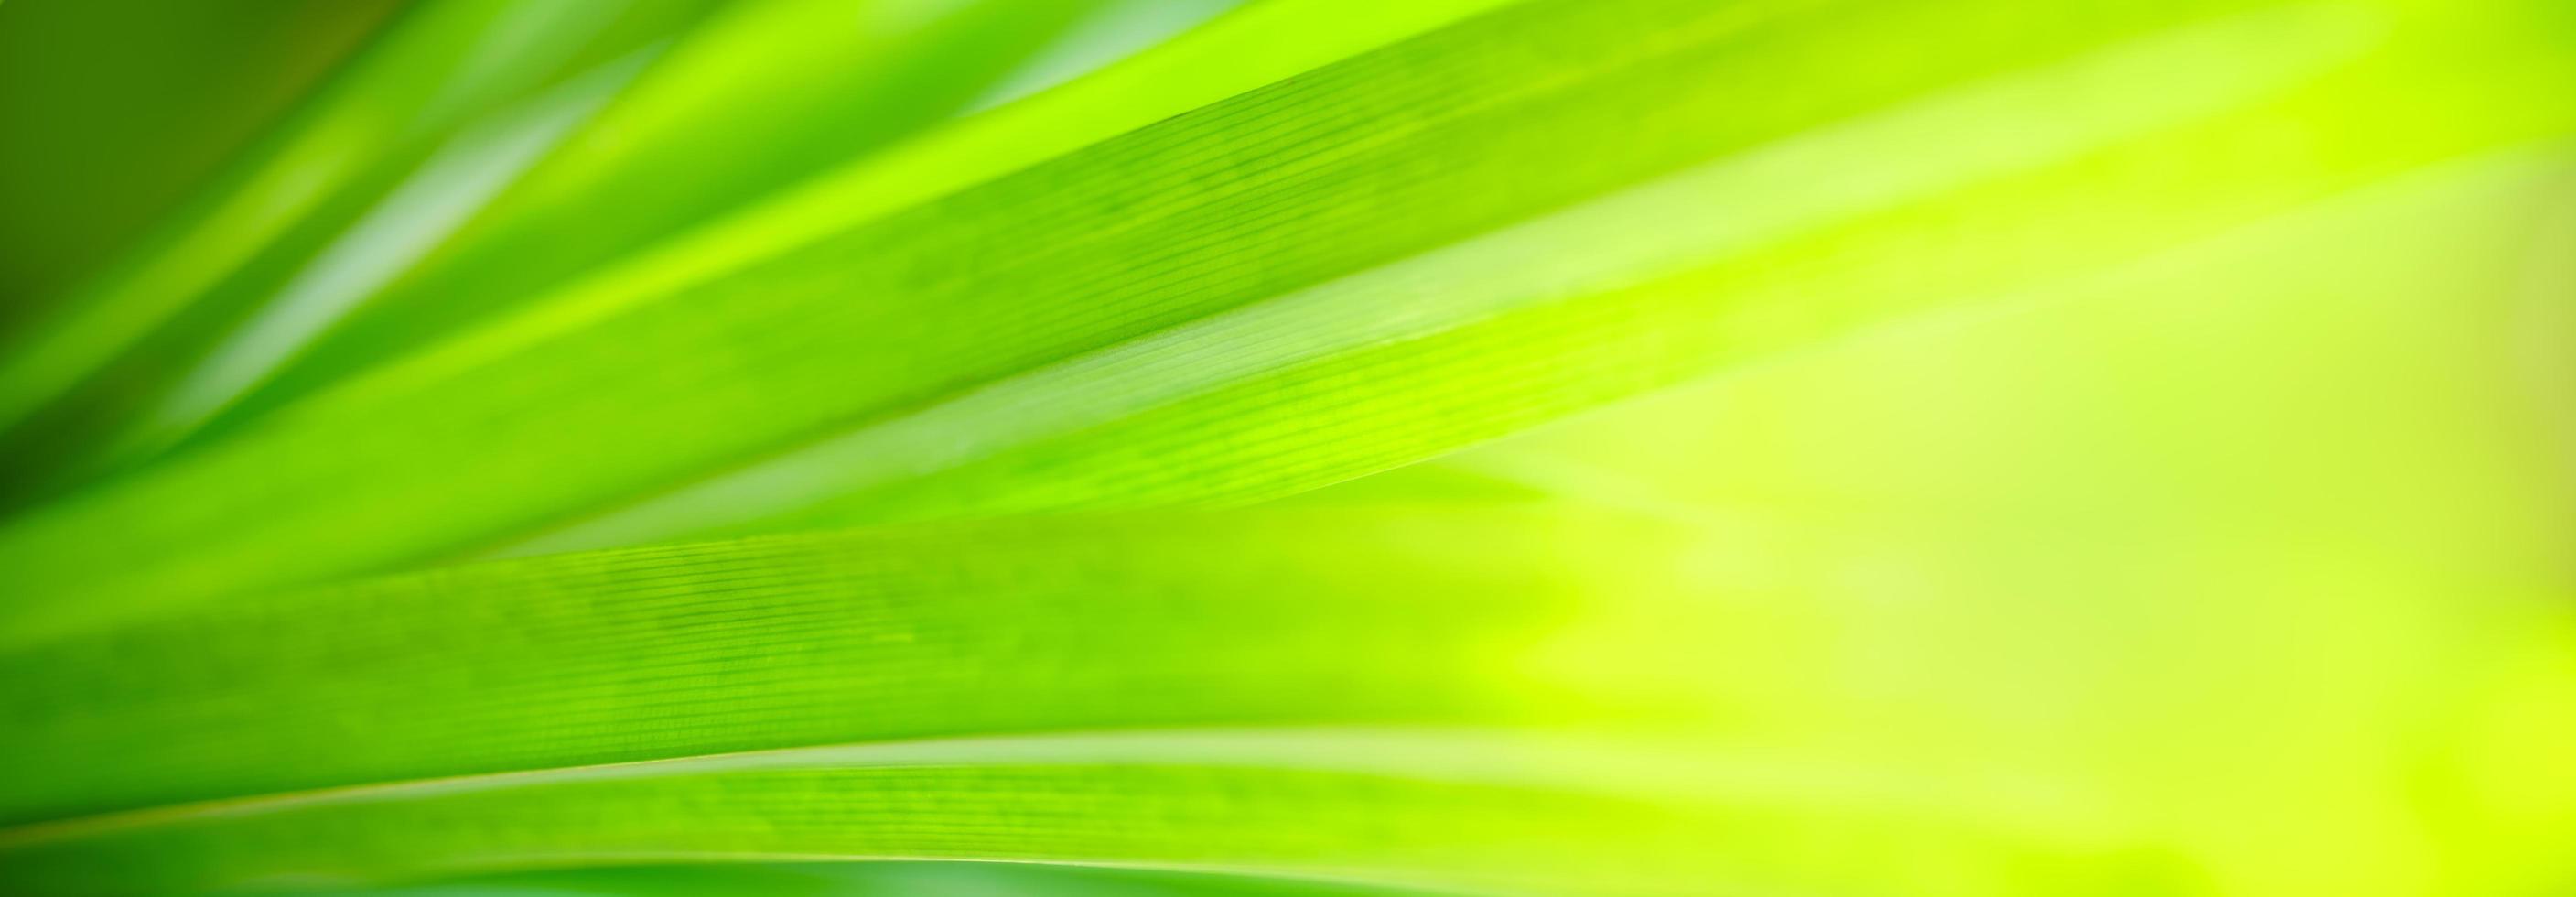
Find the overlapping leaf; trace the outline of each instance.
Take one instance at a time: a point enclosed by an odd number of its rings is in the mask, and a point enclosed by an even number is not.
[[[1964,185],[2146,130],[2172,135],[2106,163],[2085,157],[1955,205],[2074,242],[2004,259],[1989,275],[2132,251],[2440,155],[2552,132],[2556,119],[2535,109],[2464,119],[2438,130],[2384,137],[2392,108],[2355,103],[2354,94],[2429,104],[2397,119],[2447,114],[2496,82],[2422,65],[2466,50],[2443,20],[2328,6],[2179,22],[2177,8],[2086,15],[1930,46],[1907,38],[1951,9],[1672,9],[1540,4],[1440,32],[892,216],[742,273],[604,316],[596,301],[554,306],[360,379],[220,443],[10,526],[0,551],[38,597],[17,610],[28,633],[158,605],[509,546],[644,499],[642,526],[611,516],[608,534],[649,540],[854,498],[840,520],[886,516],[885,484],[958,471],[914,517],[971,513],[1000,499],[1026,511],[1265,493],[1365,473],[1698,370],[1720,358],[1821,336],[1959,295],[1876,285],[1793,284],[1770,295],[1729,279],[1794,279],[1846,245],[1804,245],[1729,268],[1723,252]],[[1353,272],[1679,165],[1899,101],[1949,78],[1990,77],[2074,50],[2070,68],[1861,127],[1867,138],[1821,148],[1836,163],[1922,118],[2002,121],[2003,143],[1980,131],[1854,187],[1720,207],[1745,184],[1824,174],[1789,160],[1692,171],[1626,196],[1362,275]],[[1842,77],[1758,103],[1743,85],[1786,76],[1823,49],[1882,39],[1906,61],[1881,78]],[[1562,237],[1612,244],[1643,227],[1675,231],[1632,252],[1530,259],[1531,248]],[[2223,151],[2273,134],[2343,148],[2322,158],[2272,159]],[[1525,259],[1419,306],[1405,305],[1450,269]],[[2332,65],[2399,24],[2428,33],[2357,64]],[[1569,144],[1615,123],[1655,139]],[[2111,201],[2105,190],[2136,190],[2139,205],[2066,218]],[[2490,65],[2547,71],[2551,58],[2495,56]],[[1364,439],[1298,412],[1323,404]],[[2180,70],[2211,74],[2197,89],[2155,79]],[[2229,160],[2173,178],[2175,157]],[[1877,266],[1853,261],[1822,277],[1876,276]],[[1115,432],[1107,443],[1057,450],[1064,439]],[[1635,41],[1639,16],[1671,26]],[[1708,210],[1675,223],[1651,220],[1671,209]],[[1372,406],[1407,415],[1400,423],[1357,413]],[[2223,114],[2288,88],[2274,104]],[[1193,372],[1176,358],[1221,358]],[[653,502],[678,502],[677,526]]]
[[[2542,894],[2576,874],[2550,848],[2576,823],[2563,652],[2563,515],[2519,486],[2562,470],[2534,457],[2522,384],[2479,360],[2494,321],[2555,320],[2547,243],[2576,111],[2529,88],[2569,75],[2564,16],[2542,5],[1835,3],[1363,3],[1258,2],[1146,54],[1030,97],[1059,67],[1030,35],[1084,30],[1074,3],[1028,34],[989,27],[1011,4],[970,5],[915,56],[855,59],[808,95],[731,109],[722,73],[771,84],[795,61],[748,58],[835,5],[787,4],[532,32],[594,54],[491,94],[499,131],[575,108],[407,256],[329,283],[334,318],[269,345],[248,378],[174,381],[219,398],[175,419],[117,418],[126,443],[60,442],[141,465],[6,522],[0,812],[0,882],[48,894],[388,887],[628,893],[812,885],[796,870],[488,875],[512,870],[807,860],[965,860],[1146,867],[1498,893]],[[328,260],[406,197],[388,180],[264,229],[193,211],[171,232],[224,251],[146,247],[11,383],[30,408],[169,326],[257,306],[211,360],[299,301],[293,278],[227,274],[269,251]],[[1517,443],[1251,510],[1222,510],[1400,466],[1754,358],[1901,321],[1919,341],[2050,303],[2081,309],[1948,350],[2020,359],[2045,374],[1886,384],[1934,369],[1899,351],[1798,380],[1675,395]],[[1265,888],[1225,880],[895,867],[825,879],[852,887]],[[707,120],[802,136],[689,185],[656,180],[737,157]],[[2184,435],[2024,434],[2146,410]],[[360,153],[383,172],[440,170],[432,140]],[[2374,416],[2342,389],[2461,412]],[[842,126],[804,111],[884,107],[916,116]],[[941,82],[917,97],[878,81],[887,71]],[[2157,364],[2158,338],[2211,360]],[[1875,391],[1835,423],[1835,389]]]

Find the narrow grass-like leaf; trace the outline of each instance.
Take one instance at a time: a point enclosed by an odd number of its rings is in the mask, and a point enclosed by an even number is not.
[[[158,810],[0,833],[0,869],[17,881],[66,894],[113,894],[271,883],[338,884],[517,867],[714,860],[1008,859],[1213,869],[1452,887],[1632,894],[1704,893],[1712,885],[1761,889],[1894,885],[1924,872],[1904,859],[1924,855],[1987,893],[2018,893],[2040,883],[2154,887],[2177,873],[2161,856],[2106,850],[2079,827],[1959,818],[1953,805],[1931,811],[1858,780],[1816,791],[1787,786],[1779,768],[1733,769],[1709,753],[1455,732],[1293,729],[1064,735],[883,743],[433,781]],[[1876,862],[1857,867],[1845,855],[1854,838],[1873,845]]]
[[[542,168],[477,164],[472,171],[496,182],[480,189],[431,182],[424,190],[474,216],[422,235],[433,240],[387,261],[377,282],[331,284],[324,302],[299,302],[292,288],[251,320],[126,433],[122,454],[139,455],[176,440],[302,355],[332,349],[308,344],[326,335],[382,353],[388,344],[425,338],[694,222],[751,202],[826,165],[861,156],[956,112],[1096,6],[1094,0],[987,0],[938,11],[902,3],[772,2],[737,5],[673,41],[612,107],[559,148],[548,142]]]
[[[91,274],[0,353],[0,448],[11,461],[0,496],[16,503],[57,493],[96,470],[98,442],[121,429],[246,312],[289,284],[312,256],[344,241],[342,234],[434,153],[457,151],[456,142],[490,141],[498,118],[524,118],[536,95],[576,77],[651,53],[658,41],[697,18],[705,0],[521,4],[492,0],[439,0],[403,12],[286,120],[117,262]],[[483,136],[458,133],[479,126]]]
[[[1467,886],[1693,892],[1716,880],[1785,887],[1915,880],[1906,852],[1926,849],[1967,864],[1986,893],[2090,881],[2177,887],[2165,850],[2190,849],[2230,874],[2316,882],[2297,854],[2227,859],[2225,818],[2285,810],[2285,794],[2353,772],[2263,773],[2267,762],[2315,763],[2342,754],[2226,747],[2246,734],[2191,683],[2226,670],[2278,676],[2276,647],[2227,651],[2143,632],[2126,665],[2082,663],[2025,614],[2017,634],[1959,620],[1922,666],[1889,669],[1917,691],[1901,713],[1847,670],[1848,691],[1802,675],[1881,655],[1906,616],[1860,604],[1775,604],[1761,584],[1817,561],[1854,555],[1692,515],[1600,516],[1546,503],[1475,501],[1447,511],[1391,504],[799,537],[528,559],[212,606],[11,655],[8,679],[44,685],[12,697],[11,805],[18,818],[216,799],[24,825],[0,833],[0,870],[75,892],[456,874],[477,869],[788,856],[935,857],[1226,866]],[[2091,303],[2219,285],[2414,306],[2510,243],[2564,158],[2525,152],[2465,164],[2068,287]],[[2509,605],[2461,604],[2429,618],[2400,600],[2344,604],[2341,639],[2314,638],[2301,655],[2342,670],[2392,632],[2434,647],[2469,636]],[[2179,576],[2212,594],[2120,599],[2230,610],[2242,627],[2298,627],[2297,594],[2260,591],[2260,570],[2220,557]],[[2020,684],[2036,668],[2184,701],[2123,703],[2108,738],[2025,725],[2062,718]],[[2395,691],[2326,702],[2293,675],[2232,680],[2236,692],[2296,696],[2374,726],[2411,725]],[[2021,541],[2068,521],[2053,515],[1936,543],[1954,566],[1987,537]],[[1574,723],[1661,732],[1662,744],[1534,734]],[[2346,678],[2337,688],[2451,689],[2451,682]],[[1887,856],[1853,873],[1848,844],[1881,837]],[[1512,724],[1524,733],[1392,730],[1423,724]],[[2323,245],[2369,249],[2367,265],[2320,265]],[[1847,848],[1818,858],[1793,845],[1810,830]],[[1958,665],[1975,652],[2004,652],[2036,667]],[[2293,491],[2278,510],[2309,516],[2320,510]],[[314,746],[294,763],[276,763],[280,743]],[[2243,768],[2174,761],[2210,751]],[[2495,823],[2462,809],[2463,834]],[[1823,764],[1799,773],[1760,757]],[[2406,241],[2428,223],[2448,239]],[[2361,818],[2338,837],[2371,837]]]
[[[1933,8],[1656,10],[1676,25],[1637,45],[1625,26],[1648,10],[1618,4],[1534,5],[1335,67],[906,213],[721,283],[498,356],[475,340],[362,380],[268,424],[98,494],[25,519],[0,536],[0,555],[23,569],[36,595],[82,593],[78,605],[40,600],[18,609],[31,632],[166,603],[509,544],[511,537],[815,441],[839,428],[928,406],[981,384],[1050,373],[1047,364],[1277,295],[1397,252],[1407,253],[1775,132],[1861,111],[1922,90],[1936,73],[1979,74],[2147,25],[2104,14],[1937,47],[1908,40]],[[933,500],[932,516],[976,507],[976,489],[1007,483],[1017,508],[1038,509],[1268,492],[1367,472],[1697,371],[1722,358],[1832,334],[1943,298],[1917,291],[1803,285],[1771,302],[1747,301],[1729,276],[1796,279],[1806,252],[1844,250],[1830,243],[1756,263],[1617,290],[1617,272],[1588,272],[1559,291],[1612,290],[1497,316],[1464,297],[1460,320],[1363,326],[1358,344],[1288,352],[1269,375],[1158,385],[1112,447],[1008,457],[1011,439],[952,436],[978,453],[1033,466]],[[2512,21],[2424,12],[2389,21],[2356,6],[2352,14],[2415,35],[2303,91],[2135,149],[2137,214],[2022,219],[2115,256],[2444,155],[2555,132],[2564,122],[2535,108],[2497,113],[2403,139],[2383,137],[2388,123],[2433,110],[2355,105],[2355,95],[2451,106],[2490,88],[2489,76],[2446,81],[2428,63],[2466,50],[2452,30],[2471,29],[2492,66],[2550,71],[2558,56],[2513,56],[2483,37]],[[1903,74],[1750,105],[1730,85],[1792,68],[1828,35],[1840,47],[1879,38],[1913,59]],[[2232,58],[2225,83],[2263,84],[2261,54],[2306,40],[2331,51],[2356,22],[2333,8],[2254,19],[2260,44],[2175,35],[2193,72]],[[2146,163],[2288,132],[2340,148],[2324,159],[2233,159],[2244,168],[2171,180]],[[2100,202],[2101,192],[2052,193],[2047,171],[1954,208],[2016,213]],[[1584,165],[1531,169],[1599,115],[1658,130],[1656,141],[1586,148]],[[1930,184],[2084,145],[2081,122],[2074,140],[2042,130],[2034,145],[1920,173]],[[1445,396],[1459,407],[1396,428],[1371,424],[1362,407],[1440,408]],[[1349,431],[1317,430],[1286,411],[1339,403]],[[1494,365],[1504,357],[1548,376],[1544,391]],[[2054,172],[2058,186],[2102,187],[2081,167]],[[103,543],[105,526],[121,533],[113,559],[78,547]],[[290,482],[240,472],[283,464],[297,471]],[[1187,433],[1189,452],[1137,431]],[[1018,251],[1007,266],[973,264],[1006,246]],[[1438,164],[1472,143],[1477,165]],[[1022,300],[1030,290],[1051,295],[1041,316]],[[2109,98],[2069,90],[2070,109]],[[1911,182],[1880,187],[1902,200]]]
[[[748,893],[784,897],[907,897],[925,894],[972,894],[981,897],[1402,897],[1428,897],[1436,893],[1303,878],[1137,869],[1055,863],[873,862],[690,866],[653,866],[506,874],[352,891],[350,897],[734,897]]]
[[[1495,6],[1504,0],[1448,0],[1391,4],[1350,0],[1268,0],[1230,14],[1068,85],[963,118],[878,154],[865,156],[631,255],[539,296],[480,300],[513,315],[489,337],[518,341],[567,329],[624,305],[641,302],[788,252],[850,227],[1295,74],[1435,28]],[[388,296],[361,309],[359,318],[292,362],[274,381],[229,412],[221,429],[419,348],[461,323],[430,296]],[[451,259],[421,278],[455,280],[468,277]],[[516,272],[482,272],[518,284],[545,282]],[[403,294],[420,293],[419,285],[405,285]]]
[[[170,239],[224,244],[192,260],[137,250],[174,292],[130,281],[27,393],[125,429],[130,470],[0,522],[0,891],[100,895],[186,893],[1265,892],[1401,889],[1504,894],[2066,894],[2533,897],[2576,882],[2576,703],[2557,383],[2573,107],[2531,87],[2576,77],[2568,10],[2536,2],[2097,3],[1588,0],[1255,3],[1165,47],[1032,95],[1025,91],[1120,52],[1121,6],[1045,0],[867,8],[937,26],[800,36],[849,6],[786,0],[727,8],[696,31],[688,3],[505,29],[555,48],[517,62],[470,111],[440,119],[391,94],[364,101],[436,126],[375,141],[329,193],[271,223],[181,216]],[[213,397],[176,418],[126,419],[122,404],[216,343]],[[483,8],[468,1],[426,7],[387,34]],[[916,96],[883,84],[889,71],[938,80]],[[807,116],[885,106],[884,123]],[[255,307],[249,330],[193,329]],[[633,220],[590,216],[631,193]]]
[[[0,786],[0,817],[22,820],[172,802],[380,781],[800,745],[982,732],[1213,722],[1511,720],[1550,711],[1566,687],[1517,670],[1571,618],[1609,613],[1624,578],[1661,579],[1680,543],[1670,529],[1522,510],[1396,514],[1370,510],[819,536],[535,559],[206,606],[201,611],[0,659],[7,680],[35,685],[0,698],[0,713],[22,736],[0,748],[0,762],[25,773]],[[278,745],[303,745],[295,762],[279,763]],[[1673,591],[1639,586],[1637,602]],[[1508,563],[1481,558],[1508,544]]]

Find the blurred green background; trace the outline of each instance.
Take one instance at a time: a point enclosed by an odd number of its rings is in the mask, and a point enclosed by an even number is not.
[[[178,4],[15,0],[0,4],[0,738],[0,892],[40,894],[1040,894],[2561,895],[2576,885],[2576,245],[2576,7],[2547,0],[2125,3],[1616,0],[451,0]]]

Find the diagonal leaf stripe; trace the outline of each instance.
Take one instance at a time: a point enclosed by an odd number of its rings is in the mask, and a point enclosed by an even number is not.
[[[2059,817],[1963,818],[1945,795],[1935,812],[1850,770],[1789,771],[1641,742],[1501,736],[1462,730],[1293,728],[1040,735],[836,746],[375,786],[179,808],[14,830],[0,836],[0,865],[17,881],[67,894],[141,893],[169,887],[354,884],[502,868],[729,860],[1012,859],[1279,874],[1452,888],[1631,894],[1705,893],[1713,882],[1752,889],[1896,885],[1922,872],[1904,857],[1940,855],[1945,872],[2002,893],[2039,883],[2160,887],[2182,874],[2155,853],[2130,854]],[[1848,849],[1853,835],[1888,852],[1888,861],[1855,870],[1809,821],[1833,818],[1831,842]],[[113,863],[115,856],[153,855],[153,863]]]
[[[134,410],[138,381],[162,378],[200,334],[182,331],[215,331],[300,255],[316,250],[455,131],[611,60],[641,54],[703,13],[702,0],[654,0],[644,3],[571,2],[530,5],[491,0],[455,0],[418,6],[397,18],[290,118],[222,174],[205,194],[180,208],[121,261],[92,276],[0,355],[0,434],[20,468],[69,462],[86,440],[122,421],[101,419]],[[29,488],[17,480],[46,470],[12,470],[12,490]]]
[[[578,326],[623,306],[721,276],[888,214],[1316,67],[1418,34],[1503,4],[1506,0],[1444,0],[1390,4],[1357,0],[1269,0],[1241,9],[1066,86],[972,115],[876,154],[854,159],[781,193],[579,277],[561,289],[494,309],[511,313],[479,341],[523,341]],[[336,333],[235,411],[235,423],[397,355],[458,322],[444,303],[381,296],[344,332]],[[466,277],[450,259],[422,278]],[[521,284],[531,282],[524,272],[488,272]]]
[[[2172,21],[2188,11],[2165,5],[1929,45],[1909,37],[1948,5],[1708,7],[1636,2],[1526,5],[1314,73],[882,221],[748,272],[513,350],[472,339],[358,381],[202,451],[18,522],[0,535],[0,553],[38,598],[10,608],[19,638],[97,624],[147,608],[493,547],[809,443],[843,428],[1417,252],[1710,155],[1859,113],[1938,84],[1997,73]],[[1736,308],[1719,271],[1606,293],[1601,301],[1543,303],[1501,316],[1441,339],[1380,343],[1242,380],[1120,422],[1137,427],[1196,425],[1192,445],[1140,470],[1081,446],[995,460],[1021,469],[979,482],[935,484],[930,497],[868,498],[857,519],[971,513],[979,490],[1007,484],[1023,510],[1270,493],[1364,473],[1673,379],[1735,354],[1831,334],[1941,298],[1845,288],[1847,307],[1793,311],[1816,287]],[[2155,211],[2102,245],[2130,252],[2292,200],[2480,146],[2557,132],[2558,118],[2512,108],[2407,140],[2356,141],[2347,157],[2175,182],[2142,177]],[[2356,132],[2476,96],[2490,81],[2432,78],[2424,62],[2464,51],[2436,12],[2437,19],[2329,85],[2192,130],[2136,156],[2204,152],[2265,131]],[[2226,63],[2255,90],[2375,33],[2368,6],[2267,18],[2260,48],[2188,30],[2167,45],[2195,48],[2165,65]],[[1422,416],[1414,429],[1281,436],[1286,419],[1246,410],[1368,401],[1438,405],[1447,395],[1461,411]],[[2031,145],[1882,186],[1896,197],[2155,124],[2150,113],[2041,132]],[[1813,40],[1878,48],[1906,61],[1881,78],[1839,78],[1792,96],[1746,89],[1799,71]],[[1656,139],[1583,146],[1582,164],[1541,164],[1614,119]],[[2025,184],[2001,186],[2004,210],[2085,201]],[[1547,388],[1503,373],[1462,378],[1507,347]],[[2359,108],[2349,100],[2400,84],[2415,107]],[[2481,46],[2492,65],[2546,71],[2557,62]],[[2221,90],[2149,107],[2188,115],[2235,94]],[[1735,271],[1792,281],[1797,252]],[[1213,404],[1233,415],[1216,431],[1194,410]],[[1666,22],[1650,42],[1631,39],[1638,20]],[[1434,349],[1459,353],[1456,367],[1430,366]],[[2068,90],[2069,110],[2106,99]],[[2274,45],[2307,48],[2263,61]]]
[[[1885,608],[1734,594],[1739,578],[1707,568],[1711,518],[1638,508],[1684,526],[1491,496],[1449,508],[1358,500],[1258,511],[948,525],[537,557],[194,605],[0,654],[0,678],[36,686],[0,697],[12,730],[6,803],[17,820],[90,813],[0,829],[0,881],[50,894],[156,893],[203,888],[333,888],[512,869],[640,863],[924,859],[1128,865],[1515,893],[1900,892],[1931,879],[1981,893],[2201,892],[2226,825],[2161,819],[2195,802],[2095,790],[2106,773],[2139,789],[2219,790],[2262,769],[2143,763],[2135,756],[2271,731],[2330,742],[2340,729],[2249,725],[2190,683],[2197,674],[2261,671],[2226,687],[2299,690],[2306,670],[2193,671],[2232,657],[2186,629],[2132,671],[2042,663],[2131,693],[2112,733],[1994,742],[1980,700],[2026,701],[2014,664],[1899,695],[1908,712],[1834,678],[1886,643],[1835,644],[1838,623],[1894,625]],[[2390,294],[2418,297],[2501,256],[2566,170],[2563,144],[2469,157],[2131,265],[2074,277],[2071,292],[2158,293],[2249,286],[2364,312]],[[2374,658],[2427,695],[2408,696],[2371,677],[2326,686],[2423,732],[2412,706],[2479,694],[2474,682],[2442,683],[2438,651],[2505,607],[2483,595],[2437,614],[2409,603],[2364,593],[2306,657],[2350,673],[2348,651]],[[2230,590],[2226,564],[2175,580],[2220,590],[2172,605],[2268,605],[2234,623],[2304,627],[2305,595]],[[2514,576],[2509,549],[2411,561],[2455,577]],[[1987,641],[1986,620],[1965,620],[1941,657],[2054,636],[2045,625]],[[1794,565],[1795,539],[1748,548],[1738,524],[1715,530],[1734,554]],[[2138,767],[2092,768],[2081,745],[2145,736],[2154,744],[2108,755]],[[1846,713],[1862,748],[1823,736]],[[2362,250],[2371,264],[2338,264],[2319,247]],[[1954,726],[1972,760],[1935,750]],[[1888,670],[1909,680],[1943,680],[1952,670]],[[2161,718],[2210,732],[2153,734]],[[2441,776],[2440,765],[2370,775]],[[2058,622],[2105,622],[2079,608]]]
[[[1659,301],[1694,304],[1710,293],[1695,282],[1639,289],[1881,209],[1920,202],[1982,180],[2039,167],[2275,91],[2349,55],[2367,26],[2321,20],[2305,9],[2233,19],[2154,37],[2038,71],[2013,74],[1798,135],[1506,229],[1301,291],[1196,320],[1002,380],[513,547],[518,552],[579,549],[720,532],[803,512],[809,524],[853,521],[815,518],[811,506],[1068,436],[1277,371],[1323,366],[1380,345],[1413,344],[1426,356],[1445,335],[1549,304],[1637,291],[1614,302],[1642,310]],[[2195,91],[2153,79],[2187,60],[2240,59],[2256,46],[2265,57]],[[1981,128],[2008,130],[2015,141],[1942,139]],[[1533,340],[1520,354],[1541,359],[1559,357]],[[1916,148],[1904,159],[1883,158],[1889,144]],[[1650,384],[1668,375],[1641,372],[1633,382]],[[1624,342],[1617,331],[1596,336],[1612,346]],[[1300,398],[1290,388],[1271,400]]]
[[[2550,0],[415,0],[400,9],[184,16],[78,65],[118,13],[0,17],[0,44],[32,56],[0,116],[58,185],[10,173],[13,248],[76,247],[1,314],[0,557],[0,893],[58,895],[1343,895],[2155,895],[2159,897],[2537,897],[2576,883],[2576,690],[2562,406],[2576,121],[2576,16]],[[213,147],[284,109],[225,166],[204,150],[88,152],[130,133]],[[311,59],[212,79],[224,43],[277,48],[304,37]],[[170,172],[149,188],[89,190],[148,160]],[[225,82],[169,102],[131,98],[192,77]]]
[[[547,870],[397,885],[354,892],[379,897],[721,897],[752,893],[790,897],[899,897],[903,895],[968,893],[992,897],[1171,897],[1182,894],[1210,897],[1416,897],[1453,892],[1390,888],[1322,878],[1244,874],[1209,868],[1145,869],[1109,865],[1019,862],[814,863],[683,865]]]
[[[0,713],[21,736],[0,747],[0,760],[22,773],[0,788],[0,817],[23,820],[152,804],[365,782],[883,738],[993,731],[1208,721],[1509,719],[1533,711],[1557,690],[1512,669],[1605,582],[1659,577],[1679,543],[1670,528],[1526,511],[1477,514],[1334,512],[813,536],[529,559],[216,604],[147,624],[0,659],[9,681],[33,684],[0,697]],[[1510,564],[1482,562],[1475,552],[1514,545]],[[278,763],[278,744],[306,745],[294,762]]]
[[[127,455],[177,439],[292,361],[357,345],[377,354],[394,342],[385,329],[417,340],[487,305],[502,305],[571,272],[593,267],[618,251],[768,192],[829,162],[859,156],[950,114],[1097,0],[981,0],[933,14],[899,3],[760,3],[740,5],[674,40],[615,105],[530,172],[509,171],[508,194],[473,201],[474,221],[451,224],[430,258],[402,258],[385,275],[402,274],[398,282],[341,287],[327,294],[342,307],[292,314],[301,331],[282,339],[275,321],[308,297],[284,292],[125,435]],[[455,204],[473,191],[446,189],[439,198]],[[743,133],[764,135],[756,147],[742,147]]]

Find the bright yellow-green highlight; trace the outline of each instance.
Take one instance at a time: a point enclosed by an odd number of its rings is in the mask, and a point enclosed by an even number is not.
[[[224,9],[199,35],[119,29],[120,6],[20,0],[1,7],[0,132],[46,135],[0,151],[0,235],[30,250],[0,280],[0,892],[40,894],[720,895],[2133,895],[2137,897],[2552,897],[2576,881],[2576,241],[2576,13],[2552,1],[1409,0],[446,0]]]

